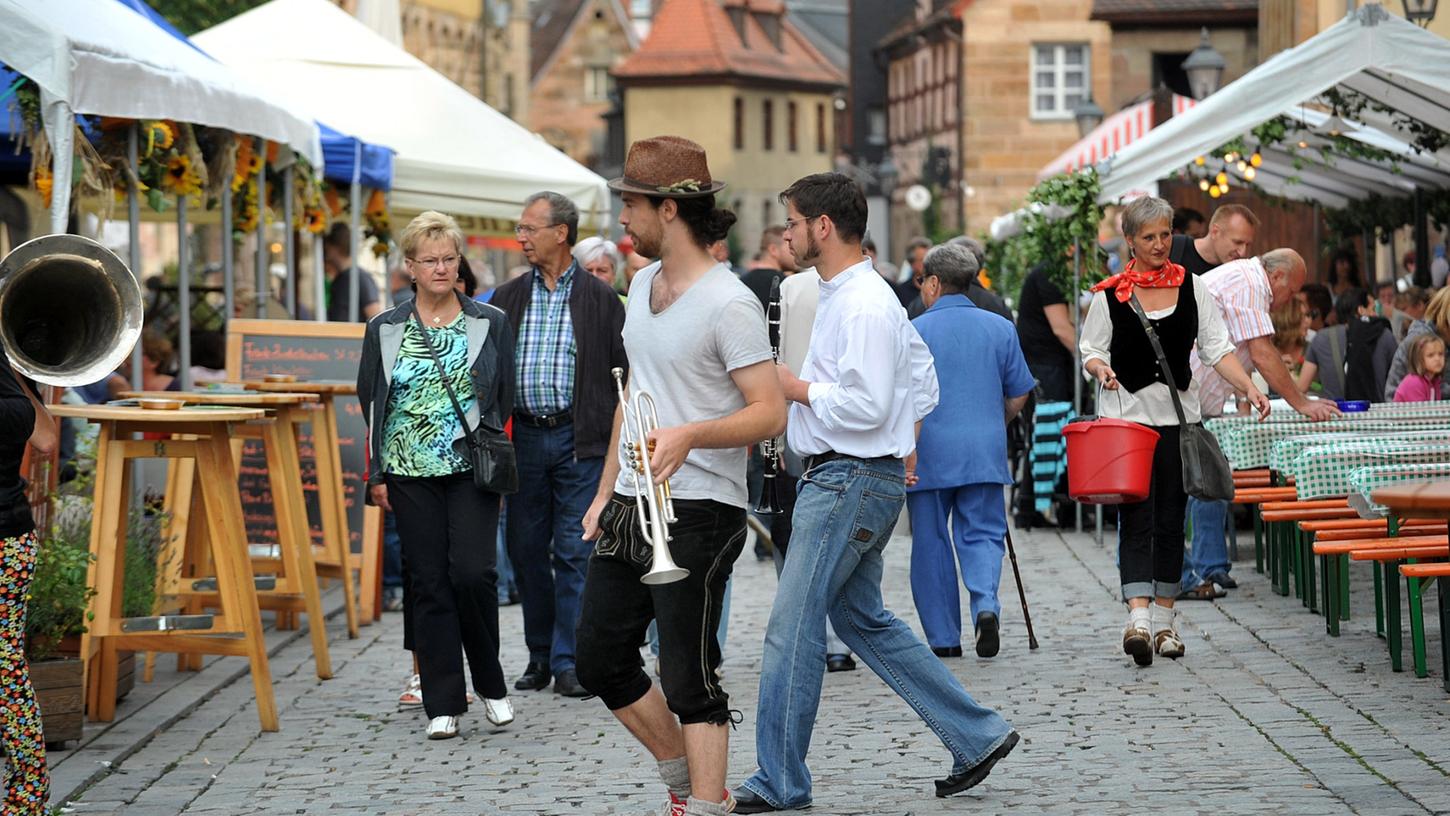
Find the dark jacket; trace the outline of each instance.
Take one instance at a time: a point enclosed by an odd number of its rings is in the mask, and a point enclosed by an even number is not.
[[[514,371],[514,335],[504,314],[493,306],[459,296],[467,326],[467,360],[477,400],[466,413],[469,431],[477,427],[481,416],[489,428],[502,429],[513,411],[515,382]],[[382,484],[383,464],[381,454],[392,371],[401,347],[405,325],[413,317],[412,299],[379,314],[369,321],[365,332],[358,372],[358,397],[368,426],[367,455],[368,487]],[[466,459],[468,454],[461,428],[454,442],[454,450]],[[459,395],[460,403],[466,395]]]
[[[26,393],[18,375],[13,371],[5,354],[0,354],[0,538],[10,538],[26,534],[33,530],[32,516],[26,490],[26,483],[21,474],[21,465],[27,444],[34,430],[35,410]]]
[[[628,371],[628,362],[622,339],[625,311],[616,291],[576,265],[569,297],[569,308],[576,345],[575,378],[571,404],[576,459],[602,457],[607,451],[618,401],[611,369],[618,367]],[[534,276],[532,270],[498,287],[489,301],[505,313],[512,327],[515,346],[532,295]]]

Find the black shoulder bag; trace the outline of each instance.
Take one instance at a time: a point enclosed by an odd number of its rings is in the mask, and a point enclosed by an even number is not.
[[[518,474],[514,446],[502,430],[488,427],[484,421],[482,401],[479,400],[480,420],[478,426],[470,431],[467,425],[466,417],[449,381],[449,377],[421,319],[415,300],[412,304],[412,313],[419,326],[423,341],[438,368],[443,385],[462,428],[474,484],[478,489],[502,495],[514,494],[518,489]]]
[[[1131,306],[1139,319],[1156,354],[1173,402],[1180,428],[1180,451],[1182,462],[1182,475],[1185,491],[1188,495],[1207,501],[1229,501],[1235,496],[1232,470],[1214,435],[1200,425],[1191,425],[1187,423],[1174,378],[1156,334],[1135,292],[1131,298]]]

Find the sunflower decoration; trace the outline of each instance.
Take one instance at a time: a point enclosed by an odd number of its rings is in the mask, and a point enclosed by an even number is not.
[[[145,156],[150,156],[157,151],[169,151],[176,143],[176,124],[161,120],[151,120],[141,122],[146,142]]]
[[[232,193],[239,193],[247,183],[249,179],[254,179],[261,171],[263,166],[261,157],[256,153],[252,138],[240,136],[237,140],[237,151],[231,185]]]
[[[53,189],[53,178],[51,169],[47,166],[36,166],[34,174],[33,185],[41,197],[45,208],[50,209]]]
[[[174,195],[181,196],[190,196],[200,193],[202,188],[202,180],[192,160],[187,154],[174,155],[168,160],[166,173],[162,177],[161,189]]]
[[[386,206],[386,201],[383,191],[374,189],[370,194],[363,213],[367,223],[365,231],[366,235],[374,240],[372,249],[375,256],[382,257],[387,255],[391,239],[391,231],[389,218]]]
[[[297,171],[294,175],[294,228],[314,234],[320,234],[326,230],[329,222],[327,207],[324,201],[323,183],[309,163],[299,157],[296,164]]]

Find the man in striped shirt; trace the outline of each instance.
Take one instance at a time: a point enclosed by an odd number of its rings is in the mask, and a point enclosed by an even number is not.
[[[1299,390],[1272,341],[1274,330],[1270,311],[1288,303],[1303,284],[1307,268],[1301,256],[1291,248],[1279,248],[1259,256],[1230,261],[1201,276],[1221,310],[1238,358],[1247,372],[1257,369],[1271,388],[1295,410],[1312,420],[1323,420],[1339,414],[1333,402],[1311,400]],[[1193,531],[1192,547],[1184,562],[1181,600],[1210,600],[1221,595],[1223,590],[1234,587],[1225,534],[1229,502],[1212,502],[1189,497],[1188,512]],[[1198,383],[1201,409],[1205,420],[1222,414],[1234,391],[1226,380],[1191,356],[1193,379]]]

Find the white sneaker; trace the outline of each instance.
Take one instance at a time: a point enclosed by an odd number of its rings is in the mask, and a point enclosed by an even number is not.
[[[514,720],[514,710],[509,698],[495,699],[484,698],[483,702],[486,719],[495,726],[506,726]]]
[[[426,729],[426,737],[431,740],[437,740],[453,738],[458,735],[459,725],[459,718],[455,716],[439,716],[431,719]]]

